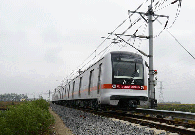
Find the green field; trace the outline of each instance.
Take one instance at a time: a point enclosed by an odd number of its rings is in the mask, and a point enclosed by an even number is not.
[[[156,109],[160,110],[164,110],[179,111],[188,112],[195,113],[195,104],[158,104],[158,107]]]
[[[3,101],[0,101],[0,110],[4,110],[8,109],[10,105],[16,105],[24,102],[18,102],[6,101],[7,102]]]

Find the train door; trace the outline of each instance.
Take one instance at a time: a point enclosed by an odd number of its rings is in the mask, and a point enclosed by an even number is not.
[[[66,98],[66,87],[68,86],[65,86],[65,91],[64,89],[65,93],[65,100]]]
[[[79,86],[79,97],[81,97],[81,93],[82,81],[82,77],[80,77]]]
[[[60,100],[61,98],[61,93],[59,88],[58,91],[58,92],[60,96]]]
[[[91,91],[91,90],[93,87],[94,74],[94,70],[92,70],[90,71],[89,82],[88,91],[88,95],[90,95]]]
[[[72,94],[72,98],[74,98],[74,93],[75,81],[73,83]]]
[[[102,68],[102,62],[99,66],[98,78],[97,89],[97,94],[100,95],[101,83],[101,75],[102,71],[101,66]]]

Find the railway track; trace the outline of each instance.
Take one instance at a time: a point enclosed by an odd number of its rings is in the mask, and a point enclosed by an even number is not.
[[[86,111],[94,114],[106,117],[117,120],[124,120],[122,121],[133,123],[141,125],[139,126],[154,128],[161,130],[163,130],[173,133],[177,133],[181,135],[195,135],[195,114],[191,113],[180,112],[168,111],[164,110],[146,109],[139,108],[134,111],[111,110],[104,111],[102,110],[95,110],[89,109],[79,108],[79,110]]]

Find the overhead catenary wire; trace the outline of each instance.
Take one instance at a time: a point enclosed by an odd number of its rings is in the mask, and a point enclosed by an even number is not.
[[[101,56],[99,57],[102,58],[106,52],[108,52],[111,46],[115,44],[112,43],[108,45],[104,50]]]
[[[175,40],[187,53],[193,58],[195,59],[195,57],[183,46],[173,34],[168,30],[167,31]]]
[[[145,56],[149,57],[147,54],[140,50],[135,47],[126,41],[122,38],[116,34],[115,34],[117,37],[121,39],[121,40],[129,45],[139,52]]]
[[[114,29],[115,30],[111,32],[111,34],[110,34],[106,37],[103,41],[96,49],[87,59],[92,56],[93,53],[97,51],[97,50],[107,39],[111,39],[109,38],[110,36],[110,35],[117,30],[117,29],[125,23],[128,18],[130,19],[130,21],[131,25],[121,34],[124,34],[134,25],[141,20],[141,17],[139,17],[132,23],[130,18],[132,18],[130,17],[134,14],[130,14],[127,19],[124,20],[119,26]],[[168,0],[163,0],[162,2],[158,2],[155,4],[159,6],[158,7],[161,5],[162,5]],[[166,27],[168,22],[168,18],[166,24],[164,28],[158,35],[154,36],[155,37],[159,36]],[[136,12],[142,5],[148,1],[149,0],[147,0],[139,6],[135,11]],[[107,47],[102,51],[101,52],[105,51],[105,49],[109,48]],[[135,42],[135,38],[133,44],[133,46]],[[87,60],[85,60],[81,65],[86,61]],[[83,67],[82,65],[82,68],[86,65],[86,63]],[[87,65],[89,63],[88,61]],[[172,2],[171,4],[173,4]],[[110,48],[110,45],[109,46]]]
[[[159,0],[161,1],[157,1],[154,5],[154,9],[153,7],[154,10],[160,7],[164,4],[166,4],[164,3],[168,1],[166,0]],[[159,9],[162,9],[166,7],[171,4],[171,3],[167,5]]]
[[[175,18],[173,22],[169,27],[170,28],[173,26],[177,19],[180,13],[181,9],[181,0],[179,0],[178,6]]]
[[[177,1],[178,3],[178,7],[176,13],[175,19],[174,20],[170,26],[168,26],[169,21],[170,22],[169,18],[168,16],[164,27],[158,34],[157,34],[152,37],[155,38],[156,38],[160,36],[161,34],[165,29],[170,28],[173,26],[177,19],[179,15],[181,8],[181,4],[182,0],[169,1],[165,0],[161,0],[159,1],[158,1],[155,3],[153,8],[154,12],[160,11],[161,10],[167,7],[176,3]],[[162,5],[166,4],[167,2],[171,2],[170,3],[164,6]],[[160,6],[161,8],[159,9],[158,9]],[[156,20],[158,17],[155,18],[155,19]],[[163,7],[161,7],[162,6],[163,6]]]
[[[144,27],[142,33],[143,36],[146,30],[147,25],[148,24],[144,23]],[[139,49],[142,42],[142,39],[140,38],[139,40],[138,47]]]
[[[188,54],[194,59],[195,59],[195,57],[183,46],[173,34],[167,29],[166,28],[167,31],[175,40]],[[157,20],[162,26],[162,23],[157,19]]]
[[[131,24],[126,30],[121,33],[121,35],[123,35],[131,28],[138,22],[141,20],[141,17],[139,17],[132,23]]]
[[[164,6],[159,9],[155,8],[157,7],[156,4],[154,9],[158,9],[153,11],[156,12],[157,12],[167,7],[176,3],[177,1],[178,3],[178,5],[177,10],[175,16],[175,18],[171,25],[168,27],[171,28],[173,26],[177,19],[180,13],[181,9],[181,4],[182,0],[174,0],[176,1],[171,1],[173,2],[169,1],[170,3]],[[162,5],[164,4],[163,2]],[[167,1],[168,0],[166,0],[166,1]]]
[[[103,43],[109,38],[111,34],[109,35],[99,44],[95,50],[96,51],[94,51],[85,59],[81,65],[76,68],[79,69],[77,68],[82,69],[85,65],[88,65],[86,64],[83,66],[82,66],[86,61],[88,59],[92,56]],[[130,17],[134,15],[132,14],[130,15],[120,24],[110,33],[113,33],[126,22],[129,18]],[[148,0],[144,0],[146,1],[144,2],[137,7],[135,11],[139,10]],[[74,75],[74,71],[70,74],[73,76]],[[78,68],[81,67],[82,67],[82,68]]]
[[[132,16],[134,15],[132,14],[130,14],[125,20],[114,29],[111,33],[113,33],[120,27]],[[110,37],[111,34],[109,34],[97,47],[94,52]],[[135,12],[140,9],[143,5],[144,4],[149,0],[147,0],[141,4],[136,8]],[[92,54],[89,56],[90,57]],[[88,58],[87,57],[87,59],[88,59]]]
[[[135,14],[129,14],[127,18],[112,31],[103,41],[99,44],[95,50],[96,51],[94,51],[84,60],[80,66],[78,66],[76,70],[83,70],[84,67],[92,61],[98,58],[98,54],[99,56],[102,52],[104,54],[113,44],[108,45],[107,47],[102,50],[104,51],[102,51],[96,55],[97,49],[99,49],[107,39],[110,39],[110,37],[112,34],[113,33],[119,28],[129,19],[131,24],[126,30],[121,33],[124,34],[138,22],[142,19],[142,17],[138,17],[133,23],[131,19],[132,18],[130,17],[134,15]],[[166,0],[159,0],[161,1],[157,1],[155,5],[155,9],[156,9],[161,6],[165,4],[168,1]],[[148,0],[147,0],[144,2],[139,6],[138,6],[134,12],[135,12],[141,8],[147,1],[148,3]],[[92,58],[92,60],[87,61],[94,53],[95,55],[96,56]],[[77,72],[73,71],[69,76],[71,75],[71,77]],[[156,36],[155,37],[159,36],[165,28],[164,26],[164,29]],[[174,17],[177,18],[179,14],[176,13],[176,17]],[[135,43],[135,39],[134,37],[133,46]],[[181,3],[181,0],[175,0],[177,1],[176,2],[178,1]],[[181,4],[179,5],[178,8],[182,7],[181,6]],[[176,19],[175,20],[171,26],[173,25],[176,20]],[[180,10],[178,10],[180,9],[176,10],[180,12]],[[170,4],[174,4],[173,2]],[[141,51],[140,49],[139,52]],[[101,55],[100,58],[102,57]],[[131,37],[130,38],[131,40]]]

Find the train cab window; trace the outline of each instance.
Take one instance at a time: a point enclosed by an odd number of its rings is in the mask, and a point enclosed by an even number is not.
[[[102,70],[101,72],[102,68],[101,70],[102,62],[99,66],[98,78],[97,91],[98,95],[99,94],[101,82],[101,74]]]
[[[140,63],[136,63],[120,62],[113,62],[114,76],[114,78],[134,78],[143,79],[143,65]]]
[[[93,86],[93,82],[94,70],[92,70],[90,71],[89,82],[88,91],[88,95],[90,95],[90,91]]]
[[[73,82],[72,95],[72,99],[74,97],[74,93],[75,81]]]
[[[112,71],[113,75],[112,76],[113,84],[129,84],[140,85],[144,85],[144,73],[143,60],[141,56],[133,54],[112,54]]]
[[[82,83],[82,77],[80,77],[79,85],[79,98],[81,96],[81,92],[80,91],[81,91]]]

